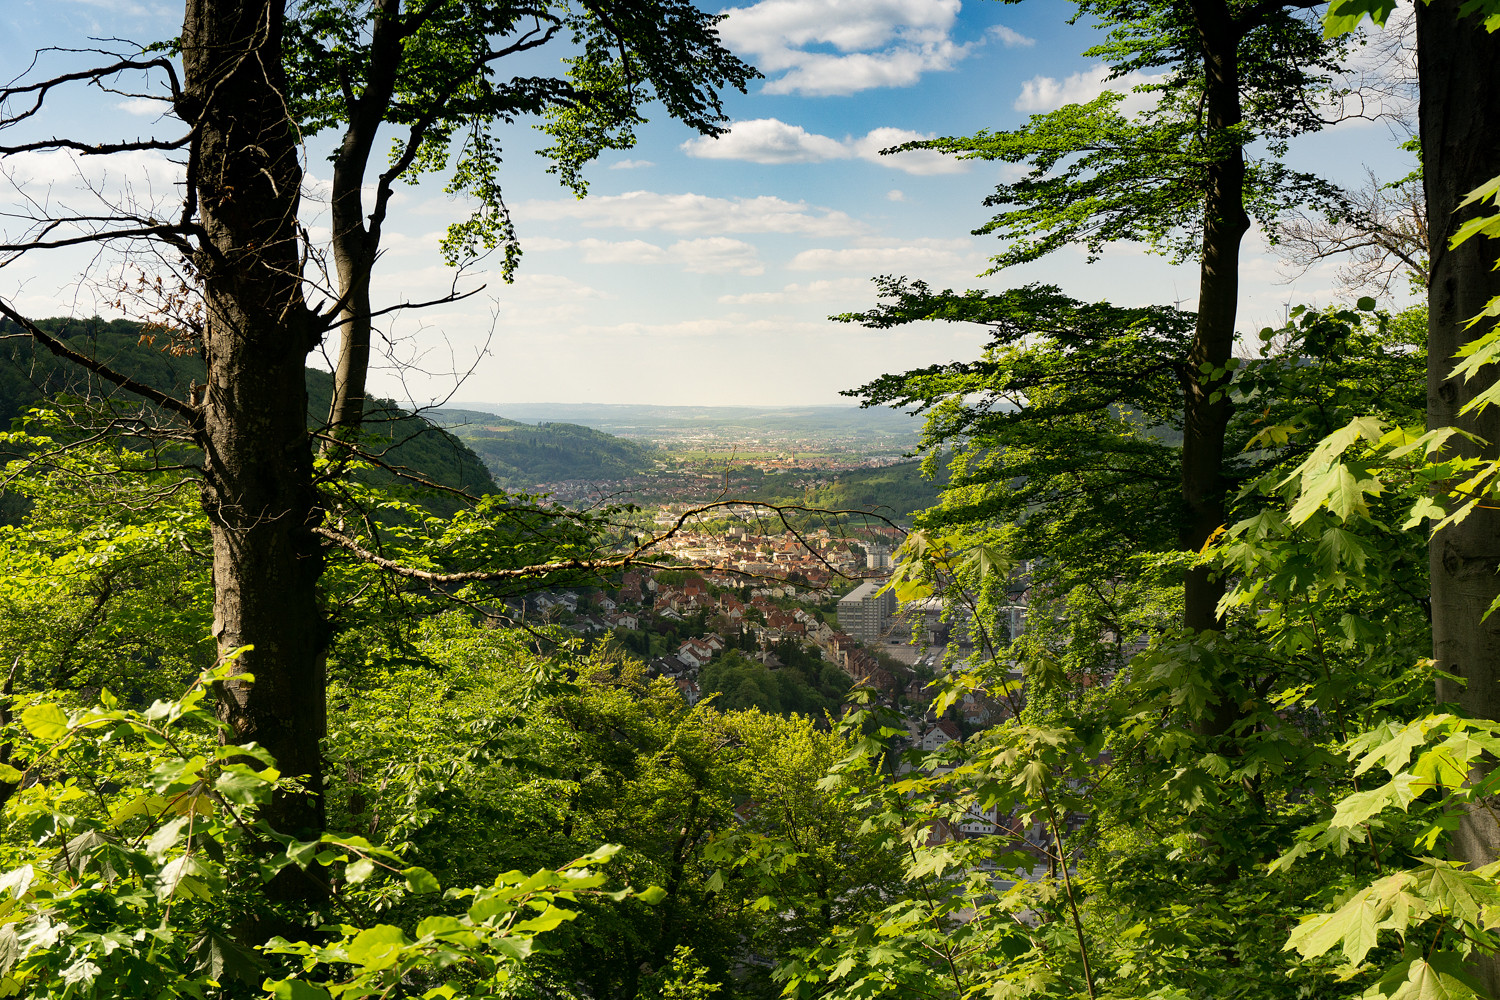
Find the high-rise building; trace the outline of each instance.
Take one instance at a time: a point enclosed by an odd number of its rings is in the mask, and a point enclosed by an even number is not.
[[[838,602],[838,619],[841,630],[863,643],[876,644],[890,628],[892,618],[897,606],[895,594],[889,590],[878,594],[885,581],[865,581]]]

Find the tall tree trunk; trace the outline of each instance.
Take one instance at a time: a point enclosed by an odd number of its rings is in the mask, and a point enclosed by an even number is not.
[[[1223,469],[1225,438],[1231,413],[1226,377],[1211,377],[1203,372],[1204,365],[1223,370],[1233,353],[1237,309],[1240,245],[1250,223],[1244,207],[1245,155],[1236,131],[1243,121],[1238,63],[1239,31],[1224,0],[1199,0],[1193,7],[1204,60],[1206,129],[1214,154],[1210,160],[1204,210],[1199,302],[1194,342],[1189,356],[1181,475],[1184,508],[1180,540],[1184,550],[1197,551],[1223,523],[1225,514]],[[1196,630],[1220,630],[1223,622],[1217,610],[1224,584],[1204,567],[1189,569],[1184,580],[1184,626]],[[1222,698],[1203,727],[1210,735],[1220,735],[1232,725],[1236,709]]]
[[[346,129],[334,158],[332,189],[332,248],[343,307],[339,319],[340,348],[329,418],[333,436],[346,440],[361,428],[367,396],[367,380],[372,337],[370,279],[379,239],[378,228],[366,226],[362,187],[381,121],[394,93],[396,74],[403,55],[399,0],[376,0],[370,58],[362,92],[348,96]],[[377,216],[382,216],[389,188],[383,185],[377,200]]]
[[[361,429],[367,395],[367,381],[372,335],[370,277],[373,256],[368,249],[369,240],[363,226],[359,187],[363,171],[353,176],[353,191],[340,196],[339,174],[347,171],[341,162],[335,168],[332,250],[343,304],[337,327],[340,340],[338,361],[334,373],[333,392],[328,420],[331,434],[339,440],[348,440]]]
[[[207,381],[203,396],[204,503],[213,539],[214,631],[221,654],[252,645],[236,662],[236,675],[254,674],[254,684],[232,678],[223,690],[219,708],[236,742],[256,741],[276,756],[282,773],[304,777],[308,793],[278,797],[266,818],[285,832],[305,836],[322,829],[323,652],[326,636],[315,590],[323,565],[319,543],[309,529],[320,516],[312,483],[312,458],[306,426],[305,360],[316,336],[302,298],[297,213],[301,177],[297,141],[283,98],[282,51],[284,0],[187,0],[182,36],[184,92],[178,109],[195,130],[189,169],[205,236],[195,262],[205,296]]]
[[[1418,71],[1421,97],[1420,124],[1428,223],[1432,252],[1429,291],[1428,427],[1457,426],[1481,436],[1488,444],[1455,443],[1454,452],[1493,459],[1500,456],[1500,410],[1460,416],[1462,406],[1495,380],[1493,367],[1471,382],[1450,378],[1456,350],[1481,332],[1463,328],[1500,290],[1500,274],[1493,269],[1499,249],[1493,241],[1473,239],[1452,250],[1447,246],[1454,229],[1482,210],[1473,206],[1456,212],[1466,193],[1500,172],[1500,110],[1490,98],[1500,60],[1500,35],[1487,33],[1475,18],[1459,19],[1460,0],[1435,0],[1417,6]],[[1470,716],[1500,720],[1500,614],[1485,620],[1483,615],[1500,592],[1500,512],[1482,505],[1461,522],[1436,533],[1430,544],[1433,651],[1439,669],[1463,679],[1462,683],[1439,680],[1437,700],[1456,703]],[[1478,805],[1464,817],[1455,836],[1454,855],[1476,866],[1500,858],[1500,832],[1489,809]],[[1488,993],[1500,996],[1500,965],[1491,957],[1478,965]]]

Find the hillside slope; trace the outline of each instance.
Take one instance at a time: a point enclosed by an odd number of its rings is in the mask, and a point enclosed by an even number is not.
[[[383,462],[439,484],[479,495],[497,490],[483,462],[455,436],[386,400],[372,399],[367,406],[367,449]],[[19,336],[0,340],[0,427],[8,427],[11,421],[45,400],[67,397],[132,408],[140,404],[136,397],[42,350],[15,325],[0,319],[0,337]],[[184,397],[192,385],[202,385],[206,374],[201,359],[194,354],[175,356],[141,339],[147,328],[136,322],[56,318],[37,321],[41,328],[74,348],[149,386]],[[332,374],[308,368],[309,426],[321,425],[326,418],[332,394]],[[362,475],[367,482],[383,485],[395,483],[399,477],[379,468]]]
[[[500,485],[509,489],[526,489],[542,483],[575,480],[601,481],[620,479],[654,469],[661,455],[654,446],[620,438],[581,425],[554,422],[530,424],[477,411],[444,408],[430,412],[427,417],[457,436],[481,458]]]

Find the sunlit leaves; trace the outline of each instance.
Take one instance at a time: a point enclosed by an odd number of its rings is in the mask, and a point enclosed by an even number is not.
[[[1395,10],[1396,4],[1395,0],[1334,0],[1325,12],[1323,21],[1326,34],[1331,37],[1349,33],[1355,30],[1363,19],[1368,16],[1375,25],[1384,26],[1391,13]]]

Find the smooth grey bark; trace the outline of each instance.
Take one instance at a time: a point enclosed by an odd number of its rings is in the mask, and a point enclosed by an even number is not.
[[[1482,331],[1464,327],[1500,290],[1500,272],[1494,271],[1497,249],[1493,242],[1475,238],[1452,250],[1447,243],[1458,225],[1487,210],[1481,207],[1456,208],[1469,191],[1500,172],[1500,108],[1492,98],[1500,78],[1500,35],[1486,32],[1476,18],[1459,19],[1460,0],[1437,0],[1417,6],[1418,67],[1421,97],[1419,112],[1428,224],[1432,250],[1429,291],[1428,344],[1428,427],[1456,426],[1475,433],[1488,443],[1482,446],[1459,441],[1447,453],[1500,459],[1500,409],[1460,416],[1460,408],[1495,381],[1493,366],[1468,383],[1450,377],[1456,351]],[[1500,615],[1483,616],[1500,591],[1500,512],[1482,505],[1460,523],[1445,528],[1430,540],[1433,654],[1439,670],[1461,677],[1463,682],[1437,681],[1438,702],[1456,703],[1468,716],[1500,720]],[[1454,838],[1453,855],[1476,866],[1500,858],[1500,832],[1489,809],[1479,804],[1465,815]],[[1500,965],[1492,956],[1476,965],[1488,993],[1500,996]]]
[[[182,35],[184,82],[178,112],[194,129],[189,166],[189,198],[195,198],[202,237],[193,262],[201,283],[206,313],[204,341],[207,377],[200,404],[204,473],[203,501],[213,536],[214,632],[221,655],[251,645],[235,662],[235,675],[254,674],[253,685],[233,678],[224,685],[218,708],[236,742],[256,741],[276,756],[281,772],[305,780],[306,794],[278,796],[266,817],[284,832],[304,837],[322,830],[322,767],[318,745],[323,729],[325,627],[315,590],[324,565],[320,544],[311,529],[321,517],[312,482],[312,455],[306,425],[305,361],[318,336],[302,296],[297,210],[302,175],[296,134],[287,112],[282,67],[283,0],[187,0]]]
[[[382,176],[375,213],[367,226],[362,190],[374,142],[393,95],[403,42],[400,32],[400,0],[376,0],[374,11],[368,78],[362,94],[347,101],[348,121],[334,160],[331,213],[332,229],[331,245],[342,305],[337,328],[341,340],[328,422],[334,434],[342,438],[358,431],[363,421],[372,335],[370,277],[379,243],[380,227],[391,190],[389,177]]]

